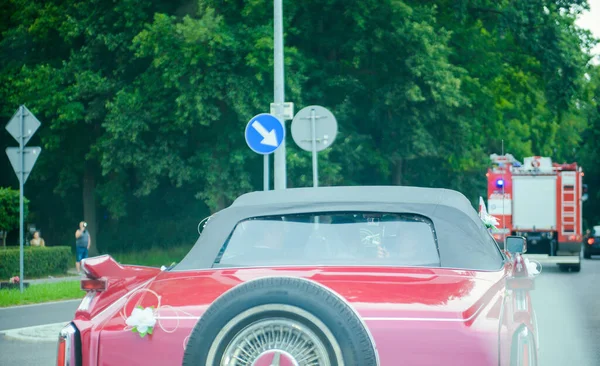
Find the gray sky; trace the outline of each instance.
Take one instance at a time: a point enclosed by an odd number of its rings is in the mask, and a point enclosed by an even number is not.
[[[590,30],[596,38],[600,38],[600,0],[588,0],[590,7],[590,11],[585,13],[578,19],[577,23],[580,27],[585,28]],[[593,52],[596,56],[595,64],[600,64],[600,44],[593,49]]]

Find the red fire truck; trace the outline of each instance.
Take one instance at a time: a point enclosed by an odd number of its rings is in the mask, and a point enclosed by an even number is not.
[[[562,270],[580,271],[581,265],[580,253],[582,246],[582,214],[583,190],[582,179],[583,175],[582,168],[575,163],[569,164],[554,164],[549,157],[534,156],[525,158],[523,165],[510,154],[501,155],[491,154],[492,168],[488,168],[488,213],[498,219],[498,229],[493,235],[500,245],[504,246],[504,237],[510,235],[523,236],[527,238],[527,252],[524,256],[542,263],[557,263]]]

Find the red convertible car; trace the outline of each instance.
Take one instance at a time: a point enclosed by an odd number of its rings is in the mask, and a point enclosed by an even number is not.
[[[85,259],[81,265],[86,275],[80,284],[87,293],[73,319],[59,334],[58,365],[197,365],[208,366],[261,365],[388,366],[407,365],[493,365],[524,366],[537,364],[538,345],[535,315],[528,292],[535,287],[529,264],[520,255],[526,248],[524,237],[507,237],[505,253],[499,247],[466,197],[454,190],[381,186],[304,188],[249,193],[238,198],[232,205],[207,220],[195,245],[181,262],[169,268],[154,268],[119,264],[107,255]]]

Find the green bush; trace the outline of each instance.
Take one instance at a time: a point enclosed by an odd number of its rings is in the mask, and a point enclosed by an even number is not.
[[[24,273],[25,279],[34,277],[34,278],[67,273],[69,263],[72,259],[71,248],[67,246],[55,246],[51,247],[28,247],[24,248]],[[0,250],[0,280],[7,280],[14,276],[18,276],[20,272],[20,253],[19,248],[11,248],[9,249]]]

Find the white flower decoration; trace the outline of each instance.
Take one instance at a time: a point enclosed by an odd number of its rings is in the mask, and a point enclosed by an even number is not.
[[[147,334],[152,334],[153,330],[156,323],[156,318],[154,314],[154,310],[152,307],[148,308],[142,308],[140,305],[133,310],[131,315],[126,319],[126,325],[133,327],[131,331],[139,333],[142,338]]]
[[[481,218],[485,226],[489,229],[497,229],[497,225],[499,225],[498,219],[495,217],[486,213],[482,213]]]
[[[528,273],[531,275],[536,275],[540,273],[540,272],[537,267],[536,263],[532,262],[527,258],[524,258],[524,261],[526,265]]]
[[[485,203],[482,197],[480,197],[479,202],[479,216],[483,222],[485,226],[489,229],[496,230],[499,223],[497,219],[493,216],[489,214],[488,215],[487,209],[485,205]]]

